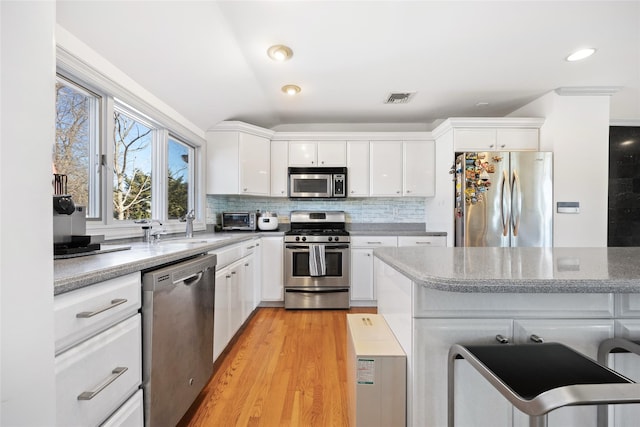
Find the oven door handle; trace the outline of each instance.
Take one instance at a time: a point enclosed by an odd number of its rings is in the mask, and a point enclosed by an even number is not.
[[[349,245],[345,244],[343,245],[325,245],[325,249],[330,250],[334,250],[338,249],[341,250],[345,249],[349,249]],[[308,250],[309,249],[309,245],[286,245],[286,248],[289,249]]]
[[[318,289],[289,289],[285,288],[285,292],[290,293],[330,293],[345,292],[349,292],[349,288],[340,288]]]

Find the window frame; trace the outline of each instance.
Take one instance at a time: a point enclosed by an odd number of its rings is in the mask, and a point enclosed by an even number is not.
[[[146,125],[151,124],[155,131],[152,165],[153,180],[152,185],[152,217],[163,222],[163,227],[168,233],[184,231],[185,224],[176,219],[168,220],[168,167],[167,163],[168,139],[173,138],[193,149],[193,155],[189,201],[189,208],[196,211],[195,231],[206,229],[205,212],[206,207],[204,178],[205,154],[205,144],[204,131],[197,128],[165,104],[140,88],[135,82],[125,81],[133,89],[128,89],[104,73],[97,71],[85,62],[57,45],[57,72],[61,77],[102,97],[102,107],[100,113],[100,166],[99,183],[101,198],[100,218],[87,222],[87,234],[102,234],[106,240],[121,238],[137,237],[141,235],[141,226],[132,220],[118,221],[113,218],[113,135],[114,125],[113,114],[116,108],[130,113]]]

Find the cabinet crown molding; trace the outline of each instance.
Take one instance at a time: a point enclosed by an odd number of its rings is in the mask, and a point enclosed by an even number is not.
[[[207,130],[207,133],[214,132],[224,132],[235,131],[242,132],[266,138],[271,139],[275,133],[274,131],[264,128],[239,121],[224,121],[219,123],[213,127]]]
[[[545,118],[502,117],[490,118],[485,117],[477,118],[471,117],[469,118],[449,118],[432,131],[432,136],[437,139],[449,131],[455,128],[539,128],[544,124]]]

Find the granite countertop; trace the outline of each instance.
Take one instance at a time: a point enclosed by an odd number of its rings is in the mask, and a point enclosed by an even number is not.
[[[100,247],[106,252],[95,255],[54,260],[54,296],[106,280],[134,272],[153,268],[162,265],[207,252],[225,246],[256,238],[272,232],[259,233],[245,232],[236,233],[218,233],[196,234],[192,239],[180,238],[171,238],[152,244],[138,242],[114,245],[104,244]],[[116,250],[123,246],[131,247],[126,250]]]
[[[428,288],[453,292],[506,293],[640,293],[640,248],[468,248],[402,247],[374,249],[374,255],[417,283]]]

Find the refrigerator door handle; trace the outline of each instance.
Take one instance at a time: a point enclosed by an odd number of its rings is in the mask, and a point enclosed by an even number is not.
[[[519,176],[516,170],[513,171],[512,192],[511,204],[512,218],[513,235],[515,238],[518,234],[521,214],[522,198],[521,185]]]
[[[505,203],[505,186],[507,187],[507,191],[506,198],[510,199],[509,179],[507,171],[503,171],[503,175],[501,185],[500,205],[501,215],[501,219],[503,231],[502,232],[503,236],[507,236],[509,232],[510,221],[509,214],[509,204]],[[506,213],[504,212],[506,208]]]

